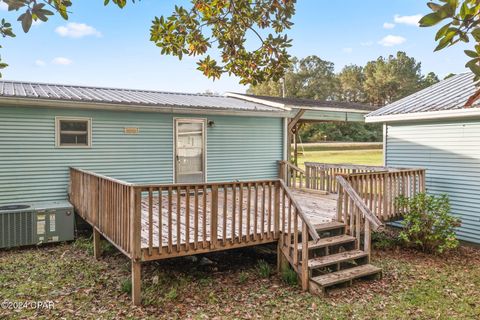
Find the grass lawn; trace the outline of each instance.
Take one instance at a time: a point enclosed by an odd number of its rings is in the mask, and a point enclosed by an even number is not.
[[[276,256],[264,250],[245,249],[207,255],[213,264],[206,264],[185,258],[145,264],[143,271],[144,307],[132,307],[128,293],[130,269],[129,260],[109,246],[100,262],[93,259],[90,239],[83,238],[69,244],[5,251],[0,251],[0,301],[54,300],[55,305],[53,310],[36,310],[26,309],[15,311],[0,308],[0,318],[17,319],[35,318],[96,319],[156,319],[160,318],[179,319],[245,319],[266,318],[295,319],[477,319],[480,314],[480,249],[462,248],[445,256],[435,256],[402,249],[374,250],[372,263],[383,268],[383,279],[369,282],[358,282],[352,287],[335,291],[325,298],[302,292],[297,286],[286,285],[280,276],[274,273]],[[265,266],[259,272],[258,263],[260,259],[266,261],[272,270],[270,278],[264,278],[259,274],[265,274]]]
[[[383,165],[383,153],[382,149],[368,149],[366,150],[346,150],[312,151],[305,151],[304,155],[299,155],[299,166],[303,168],[304,162],[336,163],[351,164],[376,165]]]

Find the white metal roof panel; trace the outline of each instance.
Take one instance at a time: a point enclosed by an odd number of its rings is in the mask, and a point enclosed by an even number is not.
[[[283,112],[284,110],[264,104],[241,100],[229,97],[218,95],[165,92],[149,90],[125,89],[84,86],[38,83],[13,81],[0,81],[0,101],[2,98],[29,99],[39,99],[65,101],[116,104],[137,106],[170,107],[193,109],[207,109],[241,111]]]
[[[423,113],[466,109],[465,105],[468,100],[478,89],[477,84],[473,81],[474,75],[471,73],[461,73],[422,90],[370,113],[365,117],[372,119],[376,117],[390,116],[417,113]],[[480,107],[480,101],[477,100],[469,109]]]

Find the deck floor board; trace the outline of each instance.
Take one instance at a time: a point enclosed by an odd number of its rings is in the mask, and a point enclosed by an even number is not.
[[[153,205],[152,226],[153,248],[163,247],[169,244],[169,234],[171,233],[171,240],[172,246],[187,244],[187,232],[189,233],[188,243],[195,244],[194,228],[197,224],[199,229],[197,241],[200,246],[203,241],[210,241],[210,209],[211,193],[206,193],[207,210],[203,211],[203,194],[199,196],[198,222],[195,218],[195,204],[191,195],[189,203],[188,229],[187,225],[187,204],[185,195],[180,196],[180,212],[178,216],[177,205],[177,197],[172,201],[171,232],[168,226],[168,210],[169,204],[168,195],[163,194],[161,199],[162,209],[161,229],[159,227],[159,199],[158,194],[152,200]],[[268,214],[269,206],[265,205],[265,212],[262,205],[263,194],[259,191],[258,198],[258,212],[255,216],[253,199],[250,211],[250,227],[248,231],[246,223],[248,214],[247,201],[245,196],[241,207],[239,201],[239,191],[236,195],[235,217],[233,213],[233,201],[227,201],[227,211],[224,215],[224,204],[225,194],[219,190],[218,219],[217,237],[220,243],[225,239],[225,241],[233,241],[240,236],[240,228],[243,237],[266,237],[274,230],[273,219],[273,211],[270,220]],[[312,224],[316,225],[331,222],[336,214],[337,194],[322,195],[293,189],[292,193],[304,212],[309,218]],[[141,238],[142,248],[149,248],[149,200],[147,196],[142,198],[142,229]],[[230,189],[226,195],[229,200],[233,199],[233,193]],[[180,241],[178,242],[177,230],[180,230]],[[255,217],[257,217],[257,228],[255,228]],[[224,234],[224,224],[227,227]],[[160,242],[160,230],[162,242]],[[243,208],[240,214],[240,207]]]

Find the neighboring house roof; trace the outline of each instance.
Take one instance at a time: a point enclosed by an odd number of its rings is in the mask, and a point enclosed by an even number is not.
[[[249,101],[254,101],[262,103],[266,103],[273,106],[290,109],[292,108],[297,109],[324,110],[342,111],[359,112],[365,113],[370,112],[379,108],[370,105],[352,102],[334,101],[327,101],[310,99],[296,98],[287,98],[266,96],[234,93],[228,93],[225,95],[232,97]]]
[[[480,115],[480,101],[478,100],[470,107],[466,108],[465,105],[467,101],[478,89],[472,73],[461,73],[440,82],[420,91],[370,113],[366,117],[366,122],[377,122],[398,121],[447,118],[465,117],[475,115]]]
[[[93,105],[101,104],[115,107],[126,106],[134,110],[139,110],[143,107],[159,109],[164,108],[174,108],[179,111],[195,109],[217,111],[263,112],[272,113],[284,113],[284,110],[264,104],[241,100],[219,95],[195,94],[164,92],[149,90],[123,89],[85,86],[9,81],[0,81],[0,102],[9,103],[13,101],[17,104],[36,102],[45,105],[47,104],[42,102],[52,103],[53,102],[70,103],[80,107],[79,103]]]

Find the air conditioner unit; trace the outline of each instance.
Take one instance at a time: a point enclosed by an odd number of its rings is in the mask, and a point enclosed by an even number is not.
[[[6,248],[56,242],[74,240],[74,211],[72,205],[67,201],[51,201],[49,202],[23,203],[0,206],[0,248]]]

